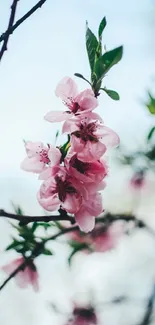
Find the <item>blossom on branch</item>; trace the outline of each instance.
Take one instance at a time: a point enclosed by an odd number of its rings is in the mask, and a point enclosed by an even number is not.
[[[38,273],[36,269],[36,267],[32,261],[28,261],[28,263],[25,267],[24,265],[22,269],[15,275],[15,279],[17,284],[20,288],[27,288],[31,284],[35,292],[39,290],[38,275]],[[24,258],[22,257],[19,258],[6,265],[2,267],[2,269],[8,276],[24,263]]]

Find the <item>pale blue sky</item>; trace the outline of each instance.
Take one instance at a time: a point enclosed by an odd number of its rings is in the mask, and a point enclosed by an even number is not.
[[[142,137],[150,122],[147,112],[141,107],[140,100],[146,96],[144,92],[148,85],[153,83],[152,79],[155,72],[154,57],[155,53],[154,34],[155,26],[153,20],[155,12],[154,1],[150,0],[113,1],[95,0],[53,1],[47,0],[43,7],[21,26],[15,32],[10,39],[7,53],[5,53],[0,69],[0,106],[1,126],[0,131],[1,161],[1,178],[13,177],[17,176],[35,182],[33,175],[29,175],[20,170],[20,162],[24,156],[24,150],[22,139],[31,140],[53,141],[55,133],[59,126],[44,121],[43,117],[48,110],[64,108],[62,104],[53,94],[58,81],[65,75],[73,76],[74,72],[80,72],[88,78],[90,73],[85,48],[85,21],[88,20],[90,28],[96,31],[99,23],[103,16],[106,15],[108,23],[104,34],[103,41],[109,49],[122,44],[124,45],[124,55],[122,61],[110,71],[105,81],[107,87],[118,91],[122,99],[118,102],[113,101],[104,94],[100,99],[100,106],[98,110],[104,118],[106,124],[114,128],[120,134],[121,139],[132,146],[140,142]],[[0,31],[4,30],[8,20],[10,0],[0,1]],[[19,1],[18,7],[17,18],[24,14],[36,2],[31,0]],[[85,83],[77,78],[78,85],[82,88],[86,87]]]

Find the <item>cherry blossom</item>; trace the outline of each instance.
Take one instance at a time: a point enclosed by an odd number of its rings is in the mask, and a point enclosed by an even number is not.
[[[77,87],[76,83],[71,78],[67,77],[66,77],[61,80],[56,89],[56,96],[61,98],[64,103],[67,107],[67,111],[52,111],[46,114],[45,119],[49,121],[50,122],[59,122],[67,120],[76,115],[77,115],[89,112],[96,108],[98,106],[98,102],[94,95],[93,91],[91,89],[87,89],[79,93]]]

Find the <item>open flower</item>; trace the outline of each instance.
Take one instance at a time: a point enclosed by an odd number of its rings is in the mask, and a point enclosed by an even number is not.
[[[42,142],[30,142],[30,141],[25,143],[25,147],[27,155],[27,156],[23,161],[21,164],[21,168],[26,171],[30,172],[39,173],[43,172],[46,168],[46,166],[52,166],[52,167],[58,164],[59,164],[61,156],[60,150],[50,145],[49,147],[44,146]]]
[[[75,153],[71,154],[68,154],[66,159],[65,160],[65,165],[69,172],[71,174],[76,178],[79,180],[80,180],[85,183],[90,182],[100,183],[107,174],[108,170],[107,162],[102,159],[103,160],[97,160],[93,162],[84,162],[77,158],[77,154]]]
[[[94,95],[93,91],[91,89],[87,89],[79,93],[77,87],[76,83],[71,78],[67,77],[66,77],[61,80],[56,89],[56,96],[61,98],[64,103],[67,107],[67,111],[52,111],[46,114],[45,119],[49,121],[50,122],[59,122],[64,121],[69,119],[73,116],[89,112],[96,108],[98,106],[98,102]]]
[[[63,132],[70,133],[71,135],[71,152],[76,152],[78,159],[86,162],[90,162],[98,160],[102,157],[105,152],[107,148],[115,146],[119,144],[119,138],[117,134],[112,130],[104,125],[101,121],[93,119],[84,115],[83,119],[81,116],[65,122],[63,128]]]
[[[24,268],[15,275],[15,279],[17,284],[20,288],[25,288],[29,286],[29,285],[33,285],[32,286],[35,291],[37,291],[39,290],[38,277],[38,273],[34,264],[31,260],[31,263],[29,260],[29,264],[25,266]],[[19,258],[6,265],[2,267],[2,270],[9,275],[14,271],[24,262],[24,258],[22,257]]]
[[[86,190],[85,190],[83,185],[72,177],[67,174],[64,167],[61,167],[61,168],[58,173],[54,176],[43,182],[41,186],[40,190],[38,193],[38,200],[42,207],[47,210],[50,211],[54,211],[60,208],[60,207],[66,211],[70,213],[74,213],[78,211],[81,205],[83,199],[83,195],[86,195]]]

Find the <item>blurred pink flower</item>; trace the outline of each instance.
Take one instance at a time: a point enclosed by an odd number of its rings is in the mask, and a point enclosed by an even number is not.
[[[42,142],[30,142],[30,141],[25,143],[25,145],[27,156],[23,161],[21,164],[21,168],[26,171],[30,172],[39,173],[43,172],[46,168],[47,165],[52,166],[59,164],[61,156],[60,150],[54,147],[53,146],[45,147]]]
[[[17,284],[20,288],[25,288],[29,286],[29,285],[33,285],[32,286],[35,291],[37,291],[39,290],[38,277],[38,273],[34,264],[31,261],[31,264],[27,265],[24,269],[20,271],[15,275],[15,279]],[[22,257],[21,257],[2,267],[2,270],[9,275],[14,271],[24,262],[24,258]]]
[[[93,91],[91,89],[87,89],[79,93],[77,87],[76,83],[71,78],[67,77],[64,77],[59,83],[56,89],[56,96],[61,98],[66,106],[67,106],[69,110],[65,111],[52,111],[46,114],[45,119],[49,121],[50,122],[59,122],[70,119],[72,116],[81,114],[92,111],[94,109],[98,106],[98,102],[94,95]]]
[[[133,189],[138,190],[144,188],[146,185],[146,179],[144,173],[140,172],[136,172],[138,173],[135,173],[132,177],[130,181],[130,185]]]
[[[100,159],[103,155],[108,147],[112,147],[118,145],[119,141],[118,135],[112,130],[104,125],[101,121],[92,119],[86,116],[82,118],[78,117],[69,120],[65,122],[63,128],[63,132],[71,134],[71,152],[77,152],[77,159],[87,162],[92,162]]]
[[[82,308],[76,307],[75,307],[73,311],[73,313],[70,319],[67,323],[66,325],[96,325],[98,324],[97,317],[93,308],[89,307],[90,308],[86,308],[80,307]]]

